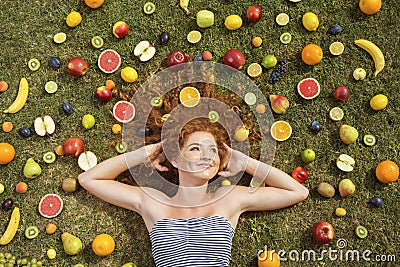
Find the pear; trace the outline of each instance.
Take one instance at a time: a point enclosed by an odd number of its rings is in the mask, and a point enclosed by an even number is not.
[[[351,144],[355,142],[357,139],[359,134],[358,133],[357,129],[349,125],[345,125],[345,124],[341,126],[339,131],[340,137],[343,143],[347,144]]]
[[[355,186],[353,182],[349,179],[342,179],[339,184],[339,188],[340,196],[342,197],[346,197],[346,196],[354,194],[355,190]]]
[[[26,162],[23,171],[23,173],[26,178],[30,178],[32,179],[37,177],[40,175],[42,171],[40,166],[33,158],[29,158]]]
[[[64,232],[61,237],[64,249],[65,252],[69,255],[77,255],[82,248],[82,244],[81,240],[77,237],[67,232]]]

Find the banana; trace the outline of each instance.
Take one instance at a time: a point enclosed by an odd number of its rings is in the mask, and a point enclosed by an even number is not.
[[[374,79],[378,73],[382,71],[385,65],[385,59],[383,54],[379,47],[370,41],[363,39],[358,39],[360,40],[355,40],[355,44],[368,52],[372,57],[374,61],[375,65],[375,71],[372,77],[372,79]]]
[[[20,217],[20,213],[19,208],[15,207],[13,211],[6,230],[3,235],[0,239],[0,245],[5,245],[9,243],[12,240],[16,233],[19,225]]]
[[[187,13],[185,14],[189,16],[190,15],[190,11],[188,10],[189,0],[180,0],[180,7]]]
[[[26,78],[21,78],[19,86],[19,88],[17,96],[13,103],[5,110],[2,112],[7,113],[15,113],[22,109],[26,102],[28,96],[29,90],[28,82],[27,82]]]

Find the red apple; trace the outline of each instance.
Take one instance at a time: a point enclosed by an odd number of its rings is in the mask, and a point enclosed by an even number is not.
[[[242,68],[245,63],[245,58],[243,54],[239,50],[235,49],[230,49],[224,54],[223,59],[224,64],[239,70]]]
[[[80,138],[76,137],[71,137],[66,140],[63,145],[63,154],[69,156],[78,157],[84,150],[84,143]]]
[[[249,8],[247,10],[247,19],[251,22],[256,22],[260,20],[262,16],[262,8],[260,6],[256,6],[252,5],[253,6],[249,6]]]
[[[350,95],[350,91],[349,91],[348,87],[344,86],[340,86],[335,89],[333,96],[335,100],[347,101]]]
[[[26,183],[24,182],[19,182],[16,186],[16,192],[23,194],[27,192],[28,187]]]
[[[128,33],[129,29],[129,25],[125,22],[123,21],[119,21],[115,23],[113,27],[113,33],[116,37],[120,39],[125,37]]]
[[[307,170],[302,167],[298,167],[293,170],[291,175],[294,179],[300,183],[302,183],[308,179],[309,174],[308,174]]]
[[[85,75],[87,73],[88,69],[88,65],[85,60],[79,57],[75,57],[70,59],[66,66],[67,72],[71,75],[77,77],[81,77]]]
[[[111,100],[112,98],[112,94],[111,89],[105,86],[101,86],[97,88],[95,92],[95,96],[99,101],[103,102],[107,102]]]
[[[334,236],[334,229],[332,225],[328,222],[321,221],[316,223],[315,223],[312,229],[312,235],[315,241],[319,243],[328,243],[333,240]]]
[[[183,63],[187,62],[187,58],[184,52],[180,50],[175,50],[171,51],[167,58],[167,64],[169,67]]]

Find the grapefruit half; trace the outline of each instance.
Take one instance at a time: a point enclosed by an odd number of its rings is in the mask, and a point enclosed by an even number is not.
[[[121,100],[116,103],[113,108],[113,115],[116,120],[122,123],[127,123],[133,120],[135,116],[135,108],[133,104],[127,101]]]
[[[107,49],[101,53],[98,59],[98,65],[100,69],[101,70],[105,73],[109,74],[114,72],[117,71],[120,66],[121,62],[121,58],[119,54],[114,50],[110,49]]]
[[[320,92],[320,87],[319,83],[316,79],[312,78],[307,78],[300,81],[297,86],[298,92],[304,99],[312,99],[318,96]]]
[[[56,194],[48,194],[44,196],[43,196],[39,203],[38,208],[39,213],[44,217],[47,218],[53,218],[60,214],[63,208],[63,202],[61,198]]]

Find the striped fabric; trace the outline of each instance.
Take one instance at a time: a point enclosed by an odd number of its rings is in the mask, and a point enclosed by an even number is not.
[[[183,219],[172,219],[168,218],[157,221],[150,232],[150,238],[152,246],[152,253],[157,267],[181,267],[189,267],[205,266],[209,267],[216,266],[229,266],[234,229],[227,219],[218,215],[213,216]]]

